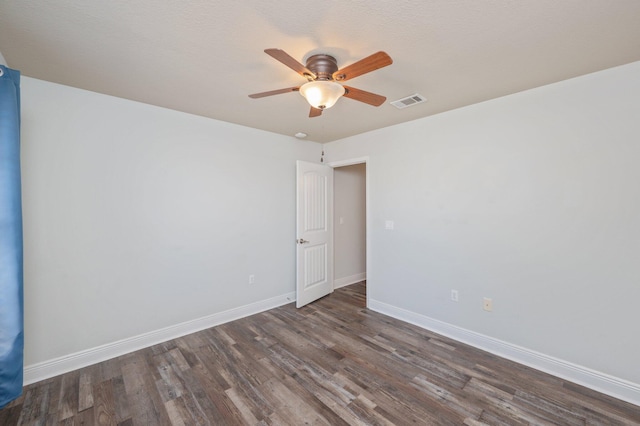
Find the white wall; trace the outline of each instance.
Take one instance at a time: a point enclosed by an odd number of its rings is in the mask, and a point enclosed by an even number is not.
[[[571,364],[631,383],[640,402],[640,342],[638,338],[640,319],[640,166],[640,63],[635,63],[331,143],[325,146],[329,163],[369,155],[368,166],[371,222],[368,291],[371,299],[381,305],[428,321],[456,327]],[[482,310],[482,296],[493,297],[494,310],[491,314]],[[385,219],[395,220],[395,231],[384,231]],[[459,290],[460,302],[450,301],[450,289]]]
[[[22,154],[25,267],[25,363],[27,367],[188,321],[293,292],[295,288],[295,160],[316,161],[320,156],[320,145],[244,127],[23,77],[22,82]],[[248,274],[256,274],[256,285],[248,285]]]
[[[640,386],[638,326],[640,322],[640,267],[637,260],[640,247],[640,168],[636,167],[640,152],[640,62],[624,66],[325,145],[328,162],[368,156],[371,230],[368,292],[372,302],[428,318],[574,364]],[[25,364],[33,365],[294,291],[295,256],[295,159],[317,161],[321,149],[317,144],[22,77],[22,155],[25,256]],[[483,295],[494,298],[493,313],[480,309]],[[460,291],[460,303],[448,300],[452,287]],[[384,231],[385,219],[395,220],[395,231]],[[247,285],[247,274],[256,274],[257,285]]]
[[[366,163],[334,168],[334,254],[334,287],[339,287],[361,281],[366,278]]]

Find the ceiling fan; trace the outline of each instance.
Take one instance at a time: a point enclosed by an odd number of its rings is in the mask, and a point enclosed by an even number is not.
[[[309,80],[304,85],[296,87],[292,87],[253,94],[249,95],[250,98],[259,98],[291,92],[299,91],[307,100],[311,106],[309,117],[317,117],[321,115],[323,110],[331,107],[342,96],[375,106],[380,106],[385,102],[386,97],[344,85],[339,83],[392,64],[392,60],[387,53],[380,51],[341,69],[339,69],[335,58],[327,54],[317,54],[309,57],[306,62],[306,67],[281,49],[270,48],[263,51]]]

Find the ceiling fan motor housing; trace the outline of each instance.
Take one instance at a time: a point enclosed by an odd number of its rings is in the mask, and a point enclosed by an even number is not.
[[[317,76],[316,80],[331,80],[333,79],[332,75],[338,70],[337,62],[335,58],[329,55],[323,54],[318,54],[312,56],[307,59],[306,64],[306,68],[311,71]],[[313,80],[312,76],[307,76],[308,80]]]

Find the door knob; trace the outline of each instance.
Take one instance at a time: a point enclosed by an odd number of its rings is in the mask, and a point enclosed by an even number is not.
[[[301,238],[302,239],[298,239],[297,242],[298,244],[302,244],[309,243],[309,241],[305,240]]]

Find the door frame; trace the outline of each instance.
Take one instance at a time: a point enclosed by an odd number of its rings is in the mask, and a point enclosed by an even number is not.
[[[366,278],[367,282],[366,301],[367,309],[370,304],[370,296],[371,262],[371,244],[370,240],[372,225],[371,221],[372,221],[370,210],[370,202],[369,195],[370,187],[369,176],[370,178],[369,167],[370,161],[369,156],[365,156],[342,160],[329,162],[327,164],[329,167],[336,168],[358,164],[365,164],[365,214],[366,218],[365,221],[366,231],[365,235],[366,257]],[[333,280],[335,283],[335,268]],[[336,228],[334,225],[334,234]]]

